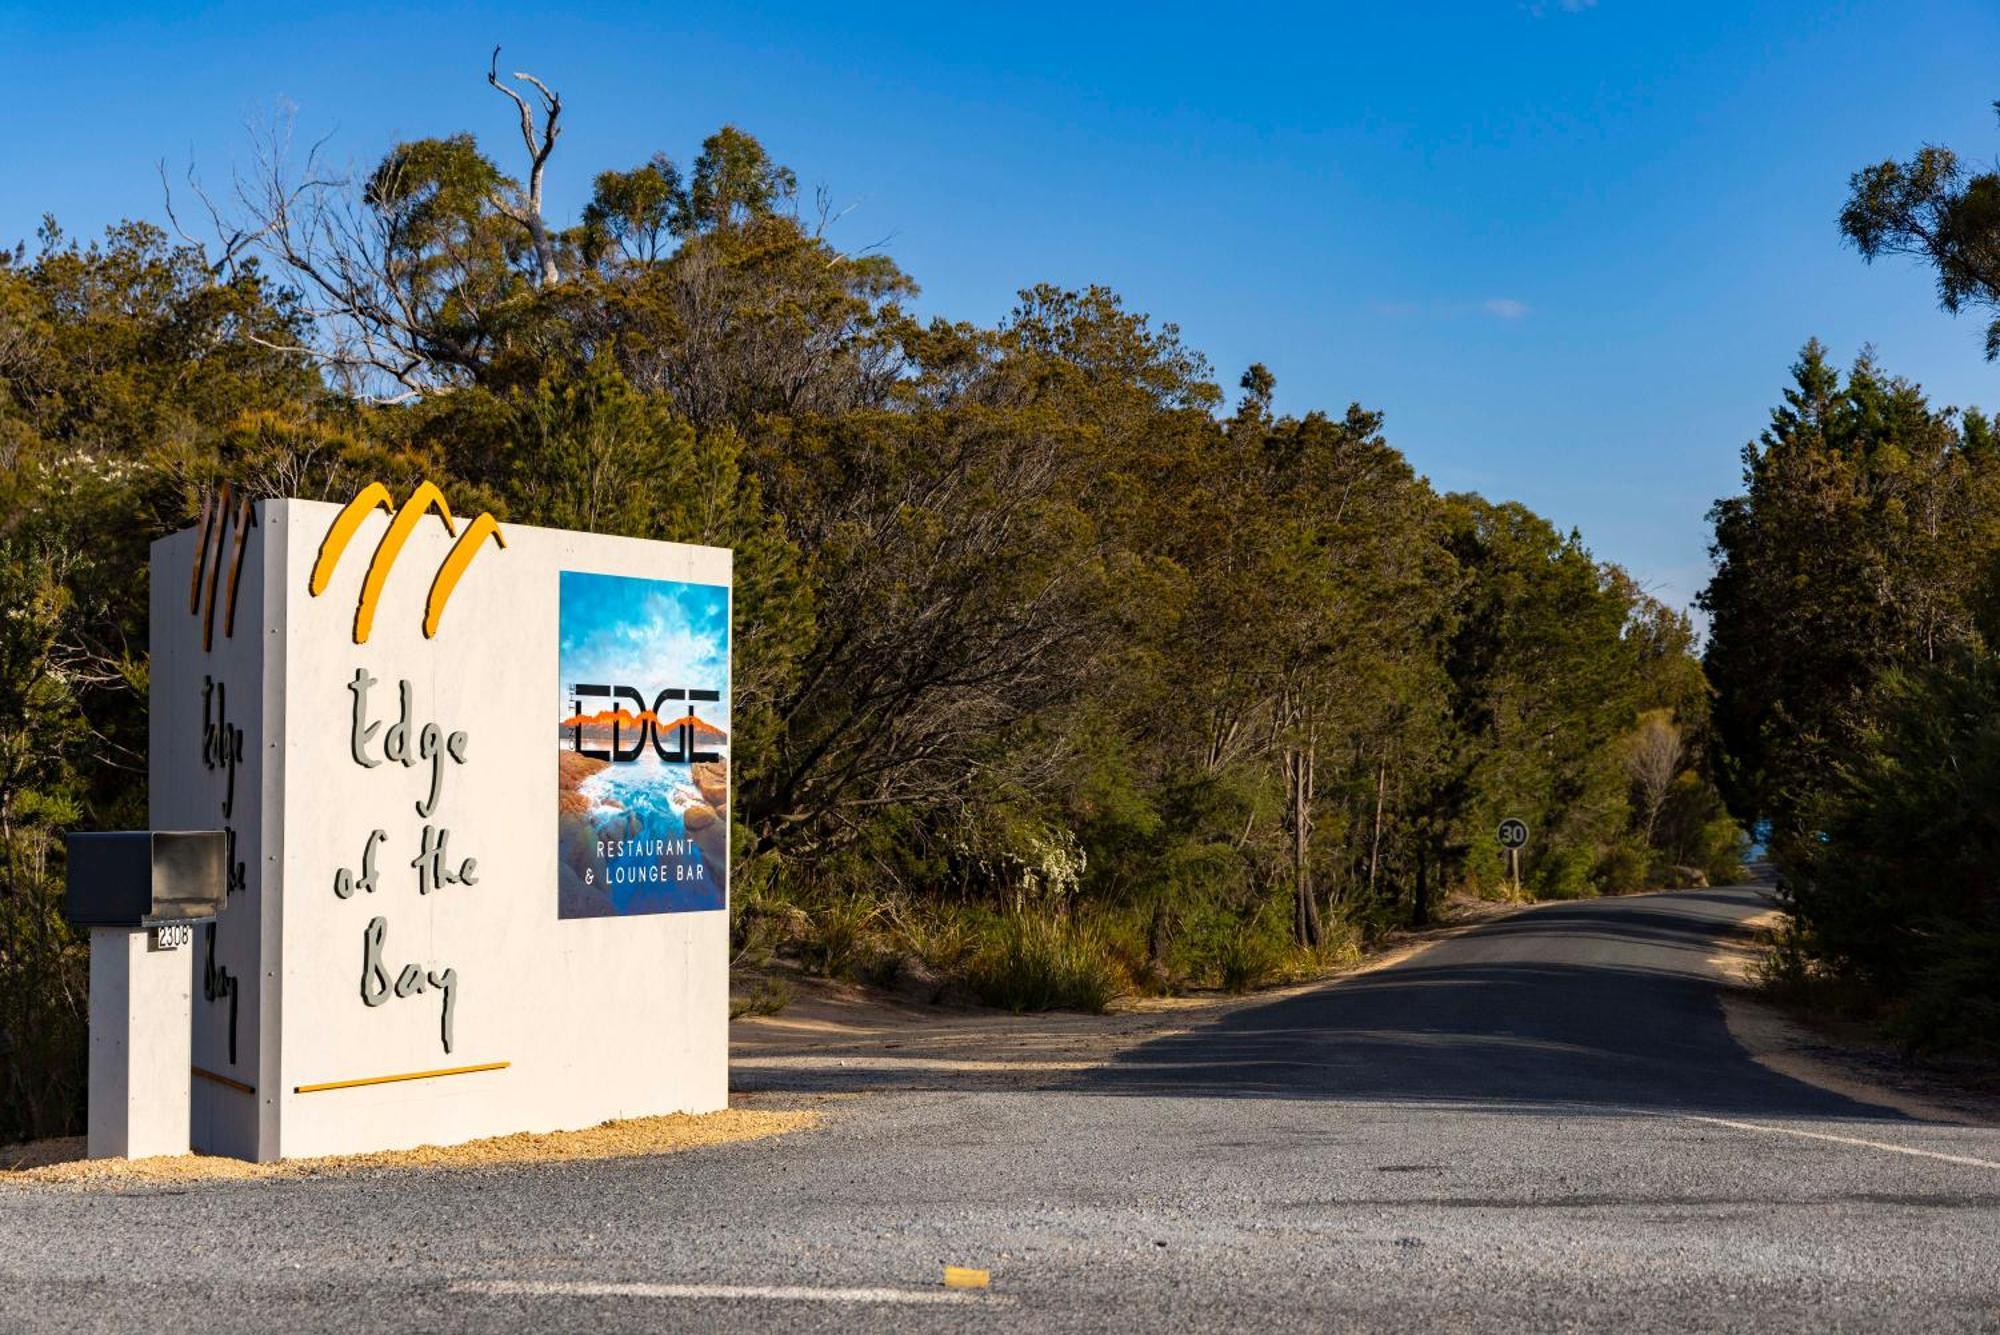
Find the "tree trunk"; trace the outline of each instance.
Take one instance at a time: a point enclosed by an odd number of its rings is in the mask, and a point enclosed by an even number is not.
[[[557,286],[561,280],[554,242],[541,211],[540,190],[540,172],[537,168],[535,191],[529,203],[530,220],[528,228],[538,262],[541,287],[546,290]]]
[[[562,98],[535,76],[517,71],[512,77],[533,87],[541,99],[544,119],[538,130],[533,111],[525,97],[500,82],[498,74],[499,47],[495,46],[488,76],[489,85],[515,103],[520,116],[520,130],[530,161],[527,190],[511,200],[496,191],[490,198],[497,210],[522,226],[528,233],[536,256],[541,288],[549,289],[561,282],[555,242],[547,226],[543,210],[543,189],[546,164],[561,132],[560,121]]]
[[[1429,856],[1428,841],[1420,836],[1416,848],[1415,893],[1412,909],[1411,924],[1413,928],[1427,927],[1430,922],[1430,911],[1428,882]]]
[[[1312,747],[1286,749],[1285,757],[1294,890],[1294,925],[1297,944],[1316,949],[1323,939],[1320,917],[1311,882],[1310,848],[1314,755]]]
[[[1386,758],[1378,763],[1378,781],[1375,802],[1368,877],[1368,899],[1371,909],[1377,887],[1383,819],[1386,778]]]

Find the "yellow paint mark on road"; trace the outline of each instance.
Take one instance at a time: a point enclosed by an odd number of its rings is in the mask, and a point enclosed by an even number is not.
[[[955,1289],[987,1289],[990,1285],[990,1272],[983,1269],[946,1265],[943,1269],[943,1283],[946,1288]]]

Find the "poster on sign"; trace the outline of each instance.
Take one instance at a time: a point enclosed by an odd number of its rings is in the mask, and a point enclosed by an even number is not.
[[[198,528],[154,544],[150,767],[153,827],[226,829],[229,892],[223,912],[195,938],[192,1143],[200,1150],[258,1159],[366,1151],[593,1125],[617,1117],[714,1110],[726,1104],[731,555],[725,550],[534,528],[461,515],[428,483],[400,497],[376,483],[345,504],[219,496]]]
[[[723,587],[564,570],[560,578],[560,689],[558,738],[559,912],[564,919],[721,909],[727,893],[729,591]]]

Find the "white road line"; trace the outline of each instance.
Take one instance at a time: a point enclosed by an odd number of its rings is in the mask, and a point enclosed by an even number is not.
[[[1777,1126],[1764,1125],[1706,1116],[1682,1114],[1684,1120],[1707,1123],[1743,1130],[1793,1136],[1926,1158],[1962,1165],[2000,1169],[2000,1162],[1902,1146],[1871,1140]]]
[[[731,1300],[928,1305],[1011,1305],[1012,1299],[1004,1295],[954,1290],[913,1290],[884,1287],[826,1288],[787,1286],[621,1282],[501,1280],[464,1280],[451,1283],[449,1293],[494,1296],[566,1297],[622,1297],[694,1300]]]

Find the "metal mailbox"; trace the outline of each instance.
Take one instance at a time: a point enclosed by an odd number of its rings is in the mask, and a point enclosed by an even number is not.
[[[64,909],[68,921],[80,927],[140,928],[212,919],[224,905],[226,837],[222,831],[124,831],[70,834],[67,839],[67,880]]]

